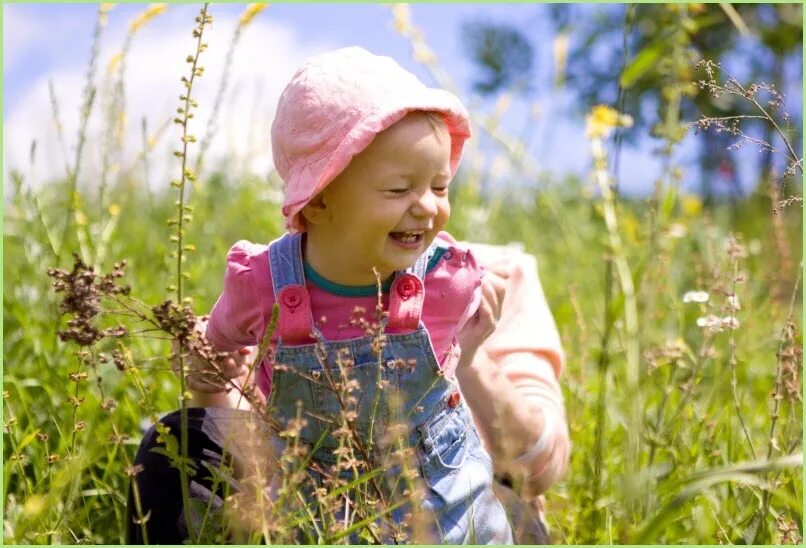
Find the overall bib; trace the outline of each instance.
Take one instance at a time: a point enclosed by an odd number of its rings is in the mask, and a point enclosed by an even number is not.
[[[408,427],[408,444],[416,450],[416,464],[427,488],[423,502],[418,508],[399,508],[392,513],[392,520],[399,521],[406,512],[428,516],[435,538],[446,544],[512,544],[512,531],[505,510],[492,491],[493,474],[491,458],[482,445],[467,409],[459,396],[457,384],[443,377],[421,317],[425,294],[424,281],[428,261],[437,248],[433,245],[409,270],[396,272],[389,294],[388,316],[381,324],[397,332],[384,334],[384,344],[378,345],[377,337],[371,336],[327,342],[315,326],[304,276],[301,247],[302,234],[282,236],[270,245],[269,254],[274,293],[280,308],[275,364],[269,407],[282,425],[296,418],[299,404],[306,423],[299,436],[314,449],[313,460],[326,467],[336,462],[334,452],[339,442],[328,433],[337,428],[343,405],[327,379],[340,377],[336,357],[349,366],[350,378],[357,382],[354,424],[363,442],[379,448],[386,426],[402,420]]]

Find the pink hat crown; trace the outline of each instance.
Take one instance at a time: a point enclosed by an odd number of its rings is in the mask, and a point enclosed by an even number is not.
[[[271,130],[274,165],[286,185],[282,211],[290,230],[305,230],[304,223],[299,214],[306,203],[328,185],[349,163],[352,158],[366,148],[375,136],[411,112],[420,110],[442,113],[451,137],[451,170],[453,175],[458,167],[464,143],[470,137],[470,125],[467,111],[457,97],[447,91],[427,87],[414,75],[404,69],[389,57],[377,56],[359,47],[349,47],[318,55],[309,59],[298,69],[281,95]]]

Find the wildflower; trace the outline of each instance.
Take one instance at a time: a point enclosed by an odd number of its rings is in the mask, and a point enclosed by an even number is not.
[[[130,438],[130,436],[125,434],[111,434],[108,439],[109,442],[116,444],[120,444],[124,442]]]
[[[74,431],[76,432],[80,432],[85,430],[87,425],[86,421],[81,420],[83,421],[79,421],[74,424]]]
[[[707,303],[710,297],[706,291],[688,291],[683,295],[682,299],[684,303],[696,302],[697,303]]]
[[[667,235],[668,237],[674,239],[681,239],[685,237],[687,232],[686,226],[680,223],[673,223],[668,226]]]
[[[569,46],[570,36],[568,32],[559,32],[553,41],[552,46],[555,71],[554,70],[555,84],[562,85],[565,80]]]
[[[143,465],[139,464],[134,464],[136,465],[128,466],[125,468],[125,472],[129,477],[133,477],[142,472],[144,469]]]
[[[734,294],[730,295],[728,295],[727,300],[729,305],[732,310],[740,310],[741,308],[739,300],[738,295]]]
[[[696,320],[696,324],[698,327],[716,330],[721,330],[722,326],[721,319],[714,315],[709,315],[707,316],[701,317]]]
[[[411,25],[410,20],[410,10],[408,4],[399,4],[393,4],[390,9],[391,9],[394,20],[394,26],[396,31],[404,35],[409,30]]]
[[[82,372],[78,372],[70,373],[69,376],[70,381],[75,382],[80,382],[87,379],[88,377],[88,373],[86,372],[80,371]]]
[[[732,258],[742,258],[747,257],[747,251],[745,247],[738,242],[731,236],[731,237],[726,240],[724,244],[724,248],[728,255]]]
[[[633,122],[632,117],[628,115],[622,114],[612,108],[605,105],[598,105],[593,107],[591,111],[586,118],[586,134],[588,138],[595,139],[602,139],[608,137],[614,128],[619,127],[631,127]]]
[[[252,21],[254,17],[266,8],[269,4],[261,3],[252,3],[248,4],[246,8],[239,18],[239,26],[244,27],[248,25]]]
[[[697,217],[702,211],[703,204],[700,198],[694,195],[685,195],[680,199],[681,209],[684,215],[688,217]]]
[[[108,211],[111,216],[117,216],[119,215],[121,211],[121,207],[117,204],[113,203],[108,207]]]
[[[52,455],[48,455],[46,459],[48,464],[53,464],[59,461],[61,457],[57,454],[50,454]]]
[[[118,370],[122,372],[128,370],[128,366],[126,358],[123,353],[119,350],[114,350],[112,353],[113,362]]]
[[[139,30],[152,19],[163,12],[167,9],[167,4],[152,4],[132,21],[129,27],[129,32],[134,33]]]
[[[23,512],[29,519],[34,516],[37,516],[43,512],[48,506],[43,496],[34,494],[28,497],[27,497],[23,505]]]
[[[107,70],[108,74],[114,74],[123,59],[123,52],[121,51],[114,54],[110,59],[107,65]]]
[[[413,46],[413,56],[414,60],[420,63],[424,64],[428,64],[432,63],[436,61],[436,55],[425,43],[421,41],[416,41]]]
[[[720,321],[723,328],[727,328],[734,329],[739,328],[740,324],[738,320],[735,316],[731,315],[732,316],[727,316],[723,317]]]
[[[99,405],[101,408],[106,411],[110,411],[114,409],[117,405],[116,401],[112,399],[108,399]]]

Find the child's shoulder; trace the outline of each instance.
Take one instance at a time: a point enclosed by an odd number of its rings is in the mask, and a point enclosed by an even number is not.
[[[482,273],[472,253],[466,245],[461,244],[447,232],[441,231],[434,240],[435,249],[430,258],[427,268],[427,281],[432,282],[444,281],[453,291],[457,290],[463,293],[468,289],[472,290],[479,285]]]
[[[427,271],[430,272],[441,265],[443,269],[450,265],[454,266],[469,273],[473,273],[480,270],[474,256],[467,244],[458,242],[451,234],[445,231],[440,231],[435,238],[434,243],[435,248],[429,262]]]
[[[227,258],[228,262],[235,262],[246,266],[254,261],[266,256],[268,251],[268,245],[255,243],[247,240],[240,240],[231,246],[227,254]]]
[[[476,262],[467,245],[461,244],[447,232],[440,232],[435,240],[436,248],[429,262],[425,279],[426,291],[426,304],[424,311],[426,324],[434,337],[439,340],[442,336],[453,336],[458,326],[463,325],[470,313],[474,312],[479,303],[480,297],[479,289],[483,272]]]
[[[245,240],[240,240],[231,247],[227,254],[227,262],[225,280],[225,291],[234,294],[253,295],[256,291],[262,294],[270,287],[271,281],[268,257],[268,245],[255,243]]]

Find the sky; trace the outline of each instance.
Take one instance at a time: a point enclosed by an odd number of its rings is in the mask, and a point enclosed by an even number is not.
[[[309,55],[344,46],[360,45],[375,53],[390,56],[430,85],[438,85],[425,68],[413,59],[410,41],[394,30],[390,7],[372,4],[272,4],[246,28],[232,60],[229,86],[209,154],[210,162],[230,154],[242,159],[243,169],[264,175],[271,167],[269,129],[278,95],[298,65]],[[76,147],[81,105],[97,12],[96,4],[4,4],[3,13],[4,168],[21,170],[35,184],[64,174],[66,163],[72,164]],[[479,98],[471,89],[476,72],[462,44],[461,29],[465,22],[475,20],[510,23],[536,39],[535,94],[528,100],[515,100],[503,118],[502,129],[512,135],[529,135],[530,153],[536,171],[551,171],[554,175],[575,174],[585,178],[591,169],[582,111],[567,89],[555,88],[552,46],[555,37],[545,4],[417,4],[411,5],[411,22],[423,30],[425,39],[471,112],[492,112],[496,102]],[[142,147],[142,121],[151,135],[172,116],[181,87],[179,76],[188,70],[183,58],[193,51],[192,26],[200,5],[173,5],[134,34],[125,67],[126,127],[122,157],[110,159],[124,169],[135,164]],[[95,79],[99,92],[89,124],[82,165],[85,181],[99,175],[105,131],[102,113],[109,108],[103,92],[114,85],[108,67],[115,54],[121,50],[129,24],[147,4],[121,4],[111,11],[102,35]],[[206,36],[209,46],[202,59],[206,72],[193,91],[200,104],[194,132],[203,134],[223,69],[225,55],[244,4],[213,4],[210,9],[215,21]],[[637,147],[624,146],[621,159],[620,190],[630,193],[645,193],[652,189],[661,165],[652,152],[658,145],[645,138]],[[168,181],[176,169],[170,153],[152,160],[150,178],[155,186]],[[692,160],[697,137],[691,135],[681,145],[678,160],[683,166]],[[178,141],[177,129],[169,126],[156,149],[170,151],[169,143]],[[59,143],[48,84],[53,86],[64,143]],[[685,173],[684,186],[694,189],[699,183],[693,170]],[[475,132],[485,151],[493,147],[480,131]],[[745,166],[756,159],[749,151],[738,159]],[[31,142],[36,140],[36,155],[31,163]],[[502,163],[507,163],[507,154],[494,154]]]

